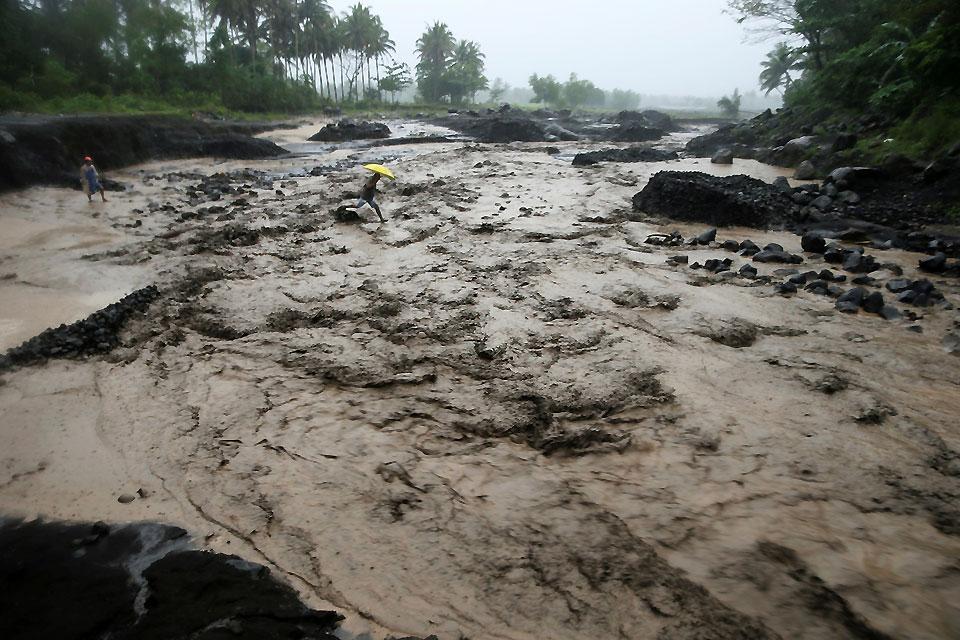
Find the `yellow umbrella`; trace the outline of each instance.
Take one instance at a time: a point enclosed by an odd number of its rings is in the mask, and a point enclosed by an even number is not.
[[[367,164],[362,166],[364,168],[388,178],[392,180],[396,180],[396,177],[390,169],[382,165],[378,164]]]

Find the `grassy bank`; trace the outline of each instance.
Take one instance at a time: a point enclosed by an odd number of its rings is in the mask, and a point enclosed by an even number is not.
[[[226,108],[216,96],[189,93],[163,98],[131,94],[109,95],[100,96],[86,93],[71,96],[42,99],[34,94],[5,90],[0,85],[0,113],[25,113],[55,115],[91,114],[120,115],[154,114],[187,117],[199,116],[245,121],[284,120],[301,116],[308,116],[329,113],[328,109],[339,109],[343,115],[352,117],[371,116],[375,114],[401,114],[424,113],[430,115],[446,114],[448,106],[410,103],[399,104],[372,102],[341,104],[321,102],[317,107],[299,110],[255,112]]]

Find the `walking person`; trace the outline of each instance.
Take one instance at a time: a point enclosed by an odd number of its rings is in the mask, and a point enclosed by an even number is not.
[[[376,200],[377,190],[377,186],[381,177],[386,177],[389,179],[395,179],[395,175],[388,168],[378,164],[368,164],[363,166],[373,174],[365,181],[356,207],[358,210],[362,208],[364,204],[369,204],[377,214],[381,222],[385,222],[380,208]]]
[[[364,204],[369,204],[376,212],[381,222],[385,222],[380,207],[376,201],[377,187],[380,178],[380,174],[374,173],[368,178],[364,184],[356,207],[358,210],[364,206]]]
[[[88,202],[92,202],[93,195],[99,192],[103,202],[107,202],[105,195],[105,191],[99,180],[99,176],[97,171],[90,156],[86,156],[83,160],[83,164],[81,168],[81,183],[84,192],[88,198]]]

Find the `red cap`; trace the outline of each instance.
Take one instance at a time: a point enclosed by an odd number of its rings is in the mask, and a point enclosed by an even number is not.
[[[82,159],[85,161],[87,161],[92,162],[92,158],[90,156],[86,156]]]

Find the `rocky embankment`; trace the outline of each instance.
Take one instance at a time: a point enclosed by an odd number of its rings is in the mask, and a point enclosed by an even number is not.
[[[471,110],[463,111],[453,110],[445,117],[436,119],[432,122],[487,143],[523,142],[594,141],[625,142],[651,142],[661,139],[670,132],[680,130],[679,125],[668,115],[652,110],[642,111],[623,111],[614,115],[604,116],[574,115],[569,110],[555,111],[541,109],[531,112],[514,108],[507,104],[496,110],[488,109],[482,112]]]
[[[634,210],[678,220],[701,222],[717,226],[744,226],[761,229],[787,229],[799,234],[814,230],[830,233],[851,242],[868,242],[878,249],[898,248],[934,254],[940,252],[950,256],[960,256],[960,238],[927,230],[928,226],[939,221],[935,200],[926,208],[922,205],[926,194],[921,188],[912,190],[880,170],[862,167],[845,167],[834,170],[821,184],[810,183],[792,187],[786,178],[779,178],[772,184],[742,175],[719,177],[698,172],[664,171],[655,174],[643,190],[635,194],[632,201]]]
[[[343,119],[338,122],[325,125],[322,129],[308,139],[309,141],[338,142],[354,140],[381,139],[389,138],[391,134],[389,127],[384,123],[364,121],[357,122],[350,119]]]
[[[797,177],[801,179],[823,178],[838,167],[874,164],[857,145],[861,141],[876,135],[892,124],[872,116],[864,116],[848,121],[829,121],[831,113],[792,108],[784,108],[773,112],[769,109],[750,120],[722,125],[714,132],[691,140],[686,147],[687,153],[700,157],[711,157],[716,163],[729,164],[734,158],[751,159],[779,166],[797,168]],[[913,160],[891,152],[879,163],[885,171],[899,178],[916,177],[928,184],[936,182],[956,169],[960,158],[960,140],[941,158],[929,158],[924,162]]]
[[[257,133],[277,126],[251,123],[226,123],[161,116],[26,116],[0,118],[0,164],[5,168],[0,174],[0,191],[39,184],[77,187],[79,167],[84,156],[91,155],[100,170],[109,170],[157,159],[212,156],[231,159],[263,159],[283,155],[286,151],[269,141],[252,137]]]

